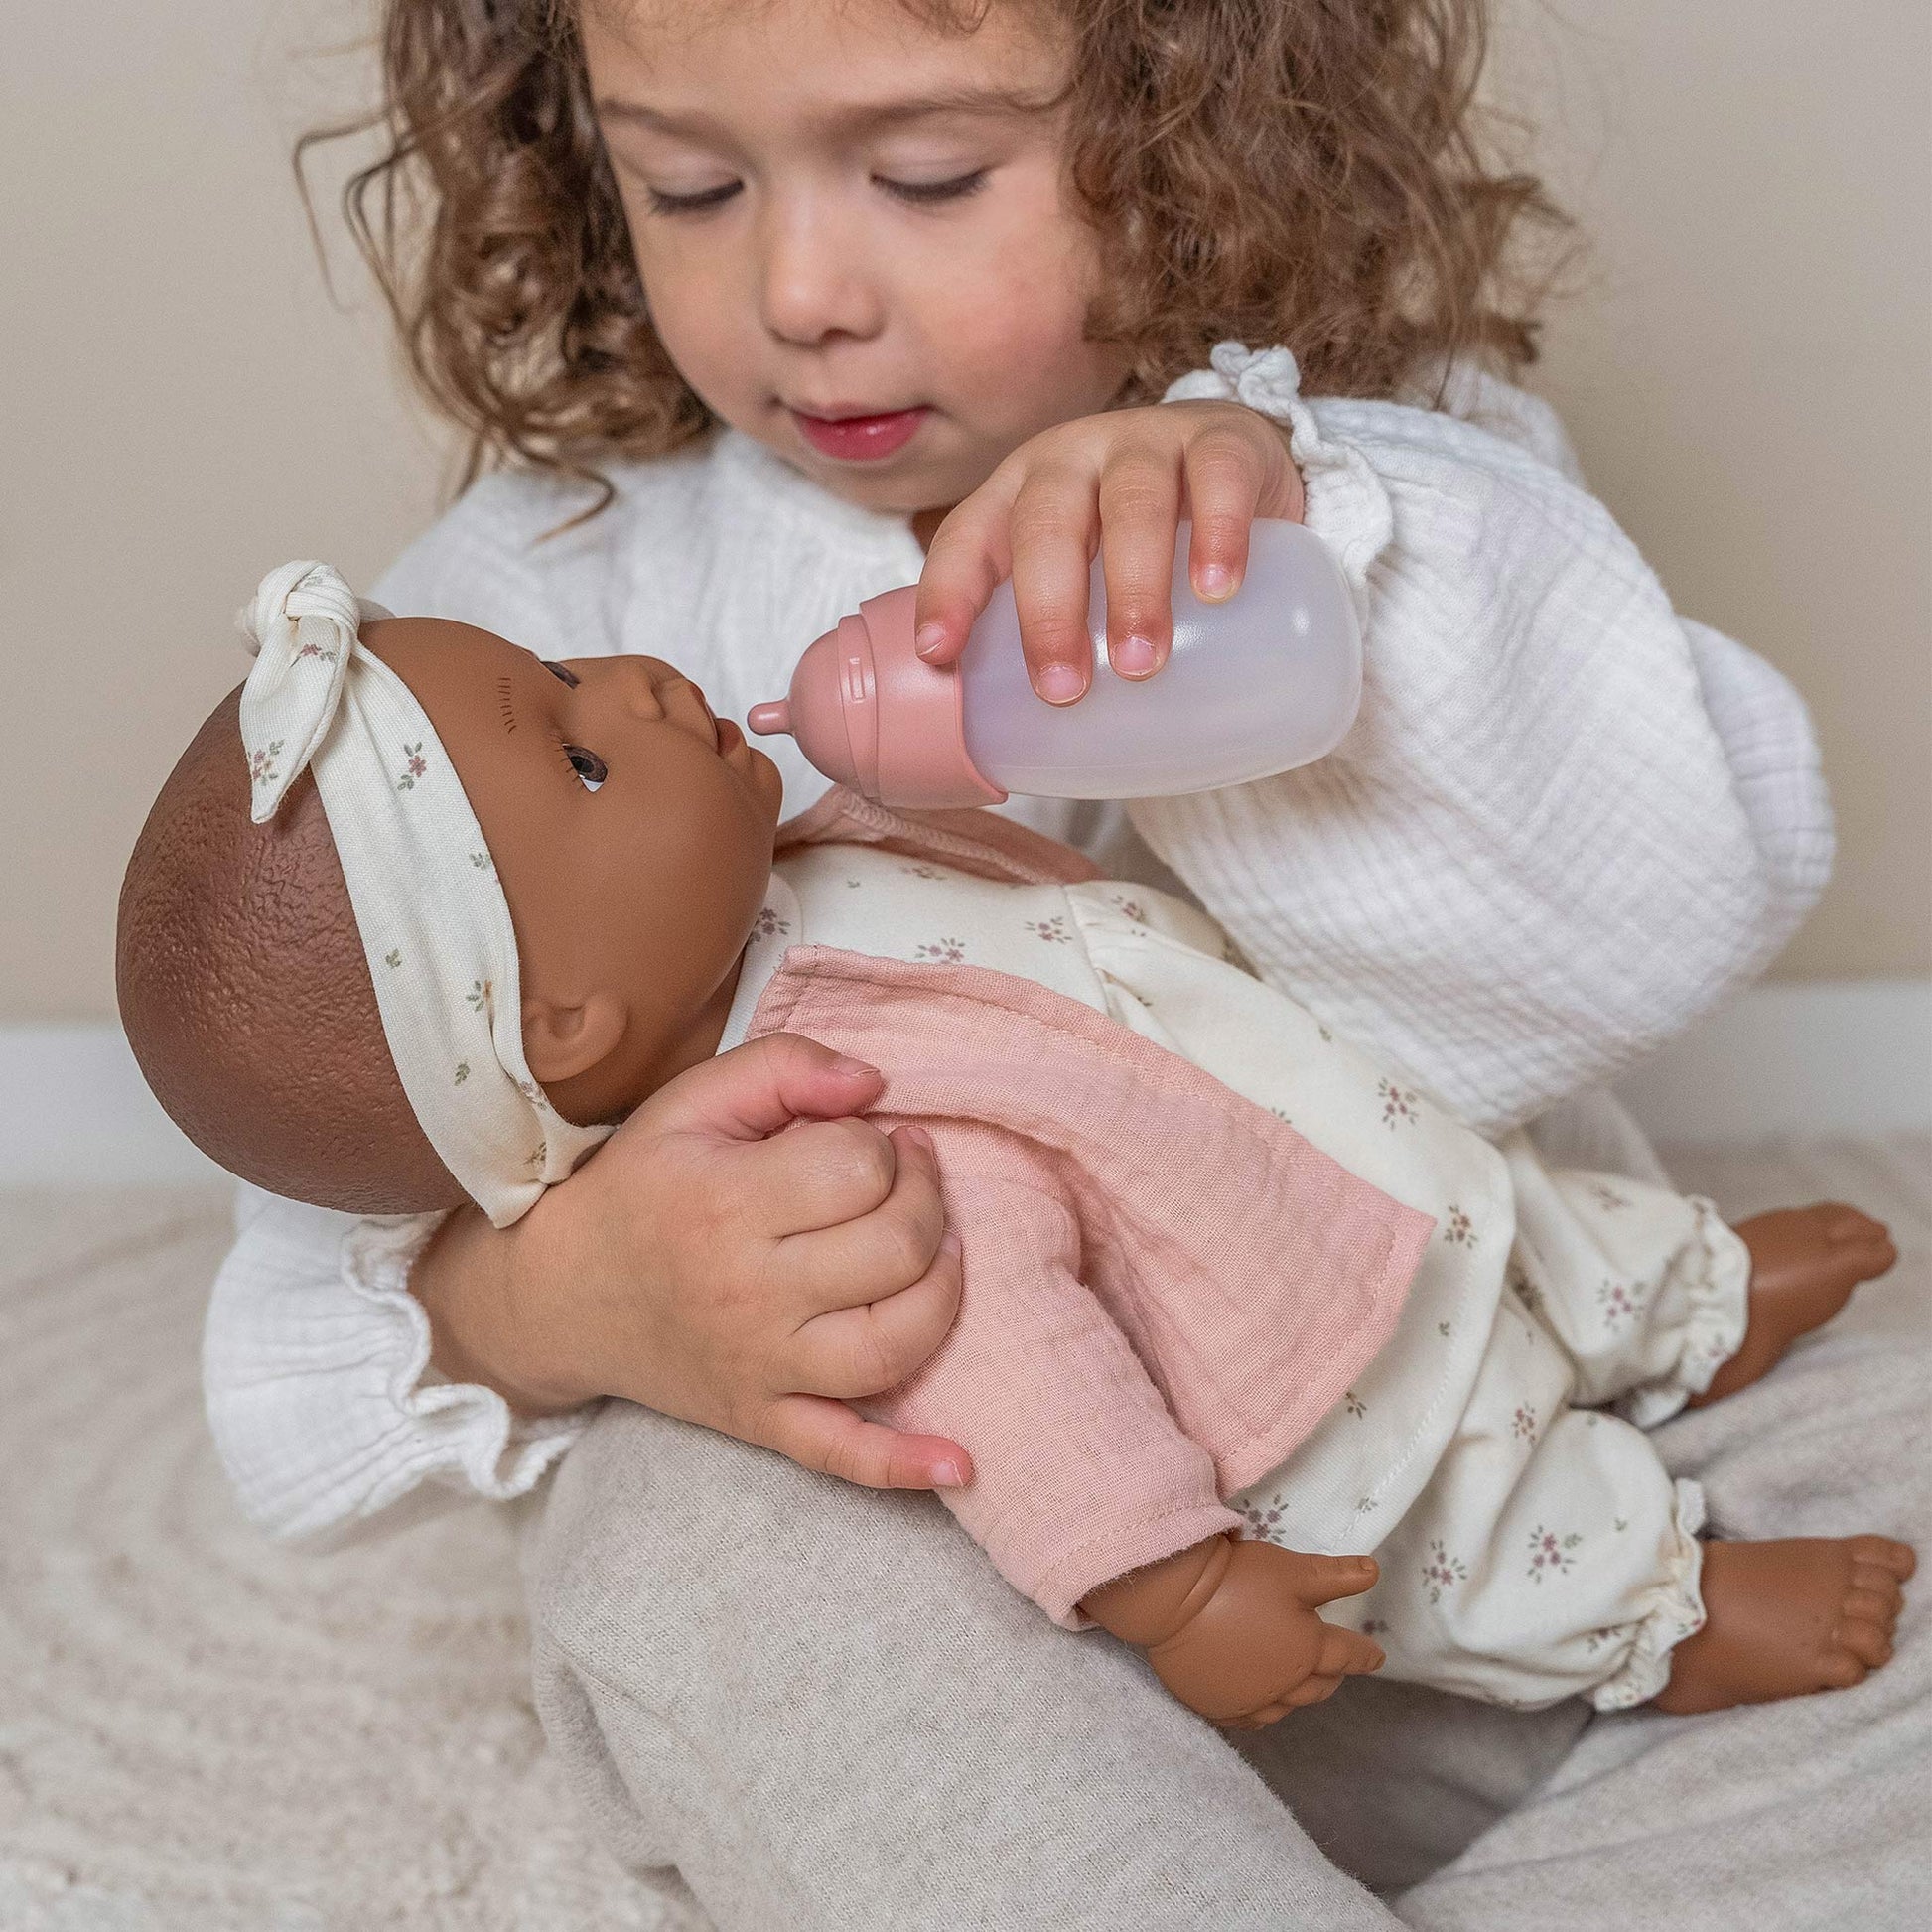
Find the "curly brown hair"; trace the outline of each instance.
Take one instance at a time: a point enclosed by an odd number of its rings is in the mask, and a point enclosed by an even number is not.
[[[1123,346],[1131,370],[1118,402],[1151,401],[1222,338],[1289,345],[1313,393],[1388,396],[1462,355],[1513,367],[1535,357],[1535,308],[1548,280],[1526,266],[1525,236],[1565,226],[1535,177],[1490,164],[1475,93],[1486,36],[1486,0],[1026,0],[1056,19],[1072,50],[1066,93],[1067,181],[1100,241],[1104,293],[1088,320],[1088,335]],[[646,314],[622,209],[593,110],[571,0],[389,0],[381,47],[386,98],[367,120],[312,133],[297,150],[298,172],[311,143],[378,128],[387,149],[345,187],[345,216],[389,303],[420,387],[470,434],[470,474],[505,461],[595,479],[600,462],[660,456],[706,433],[713,418],[671,362]],[[996,0],[901,0],[935,27],[971,32]]]

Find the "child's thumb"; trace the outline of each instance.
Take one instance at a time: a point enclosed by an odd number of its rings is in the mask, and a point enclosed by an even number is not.
[[[734,1140],[761,1140],[798,1119],[836,1119],[863,1111],[877,1100],[885,1080],[879,1070],[796,1034],[770,1034],[690,1069],[662,1088],[650,1103],[658,1131],[699,1133]]]

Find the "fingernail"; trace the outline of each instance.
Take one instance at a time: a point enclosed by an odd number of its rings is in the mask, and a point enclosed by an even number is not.
[[[841,1054],[834,1057],[831,1063],[831,1070],[846,1077],[876,1077],[880,1070],[875,1066],[852,1057]]]
[[[1232,572],[1226,566],[1216,563],[1205,566],[1198,574],[1196,584],[1198,595],[1208,601],[1219,602],[1232,594],[1235,586]]]
[[[1138,634],[1131,634],[1115,646],[1111,654],[1112,666],[1118,675],[1131,678],[1146,677],[1155,669],[1156,656],[1153,644],[1148,638]]]
[[[962,1486],[965,1479],[963,1470],[958,1462],[948,1459],[935,1464],[932,1473],[937,1485],[943,1487]]]
[[[932,1151],[934,1145],[930,1136],[923,1128],[907,1124],[899,1130],[912,1144],[927,1151]]]
[[[1048,666],[1036,680],[1035,689],[1045,701],[1055,704],[1067,704],[1078,700],[1087,688],[1087,681],[1075,667],[1057,663]]]
[[[914,640],[915,653],[922,659],[927,659],[947,641],[948,632],[945,625],[937,621],[929,621],[917,629]]]

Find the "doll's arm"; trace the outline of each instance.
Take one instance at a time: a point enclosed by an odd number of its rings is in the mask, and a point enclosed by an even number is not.
[[[1223,1534],[1101,1587],[1082,1601],[1082,1611],[1122,1640],[1144,1648],[1161,1682],[1181,1703],[1211,1721],[1232,1728],[1256,1728],[1333,1694],[1343,1676],[1370,1673],[1381,1666],[1384,1654],[1368,1636],[1321,1620],[1317,1606],[1371,1588],[1379,1573],[1373,1558],[1311,1555]]]

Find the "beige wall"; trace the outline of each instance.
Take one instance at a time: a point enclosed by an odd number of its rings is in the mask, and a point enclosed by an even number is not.
[[[173,8],[99,0],[92,7],[16,9],[0,73],[0,786],[7,943],[0,951],[0,1021],[109,1015],[111,920],[120,867],[151,795],[198,719],[241,671],[228,618],[263,567],[294,554],[327,555],[365,580],[433,510],[442,459],[396,398],[379,316],[346,266],[352,314],[333,308],[321,290],[283,159],[291,132],[357,93],[353,62],[297,53],[347,39],[360,10],[340,0],[193,0]],[[1508,0],[1505,90],[1539,103],[1545,162],[1597,240],[1587,281],[1554,322],[1543,385],[1571,416],[1588,471],[1689,612],[1746,637],[1796,677],[1818,711],[1844,821],[1839,883],[1782,969],[1801,976],[1923,972],[1928,966],[1932,675],[1929,606],[1927,22],[1917,0]]]

